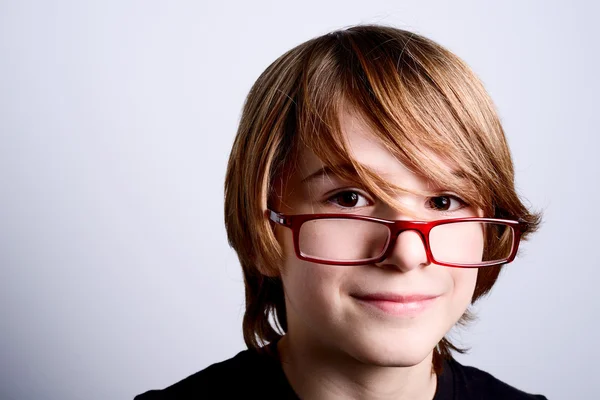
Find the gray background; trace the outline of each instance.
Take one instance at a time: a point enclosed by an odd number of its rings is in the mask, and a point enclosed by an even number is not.
[[[223,223],[222,187],[227,159],[247,90],[267,65],[286,50],[316,35],[357,23],[384,23],[416,31],[442,43],[467,61],[484,82],[497,105],[514,155],[519,192],[535,207],[545,210],[545,223],[517,261],[508,267],[490,296],[478,305],[480,321],[455,335],[473,350],[459,360],[477,366],[524,390],[543,393],[552,399],[592,399],[598,373],[598,241],[599,207],[598,116],[598,5],[590,1],[451,1],[382,1],[224,2],[217,5],[204,1],[15,1],[0,2],[0,399],[127,399],[148,389],[164,387],[214,362],[228,358],[244,348],[241,332],[244,288],[236,256],[227,244]]]

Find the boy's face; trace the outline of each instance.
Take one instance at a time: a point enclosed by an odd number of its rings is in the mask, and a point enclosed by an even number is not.
[[[299,260],[295,255],[291,229],[276,225],[276,235],[284,251],[284,262],[281,269],[286,305],[288,331],[292,339],[320,349],[348,355],[363,363],[385,366],[412,366],[426,359],[437,344],[462,315],[470,303],[476,283],[477,269],[451,268],[428,263],[423,243],[417,232],[407,231],[400,234],[390,257],[378,264],[355,266],[339,266],[325,265]],[[307,148],[301,150],[299,167],[281,189],[281,198],[276,211],[292,214],[331,213],[347,213],[375,216],[388,219],[414,219],[429,220],[480,215],[478,211],[473,209],[455,197],[410,171],[376,140],[365,125],[348,113],[341,115],[342,127],[354,158],[361,163],[379,172],[382,177],[404,188],[443,193],[427,197],[408,193],[398,194],[397,198],[413,215],[403,215],[375,199],[355,183],[343,181],[332,175],[321,175],[303,182],[304,178],[319,170],[324,164]],[[418,295],[435,296],[422,304],[401,304],[384,301],[363,301],[370,296],[377,298],[391,295],[405,296]]]

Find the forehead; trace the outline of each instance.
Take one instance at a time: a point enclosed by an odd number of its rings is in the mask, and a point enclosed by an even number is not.
[[[429,186],[420,175],[412,170],[395,155],[373,132],[366,122],[361,118],[359,113],[347,108],[340,110],[339,118],[343,139],[347,147],[349,155],[355,161],[371,170],[385,180],[393,181],[397,180],[411,186]],[[324,167],[325,163],[309,148],[303,145],[299,147],[298,170],[301,177],[306,177]],[[439,167],[449,171],[453,170],[451,162],[431,151],[426,153],[428,158],[432,159]]]

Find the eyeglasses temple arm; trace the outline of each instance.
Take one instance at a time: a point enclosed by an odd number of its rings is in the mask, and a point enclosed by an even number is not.
[[[525,220],[521,218],[520,217],[518,221],[519,223],[519,228],[520,228],[522,232],[526,232],[529,228],[530,227],[530,223]]]
[[[267,215],[270,220],[279,224],[286,226],[290,226],[291,224],[284,216],[269,209],[265,211]]]

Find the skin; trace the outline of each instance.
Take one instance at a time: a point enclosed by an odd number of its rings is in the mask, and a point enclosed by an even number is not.
[[[331,266],[299,260],[294,253],[291,229],[276,225],[275,234],[284,251],[284,261],[280,269],[286,301],[288,331],[278,344],[284,372],[293,388],[302,399],[432,399],[436,389],[436,377],[431,373],[433,349],[454,325],[470,304],[477,277],[477,269],[448,268],[428,262],[422,240],[416,232],[408,231],[401,233],[389,258],[377,264],[354,266]],[[307,182],[301,180],[323,167],[323,163],[307,148],[301,149],[300,164],[283,187],[279,187],[280,195],[276,211],[289,214],[330,213],[350,213],[397,220],[406,219],[429,220],[480,215],[480,210],[475,210],[422,177],[411,172],[377,141],[367,127],[349,111],[344,111],[340,117],[345,138],[355,159],[380,173],[382,177],[407,189],[426,190],[437,193],[428,197],[403,192],[396,197],[410,214],[402,214],[372,197],[354,182],[345,182],[334,176],[320,176]],[[411,316],[394,316],[361,302],[354,295],[381,292],[400,294],[438,295],[423,311]],[[343,189],[344,195],[336,193]]]

